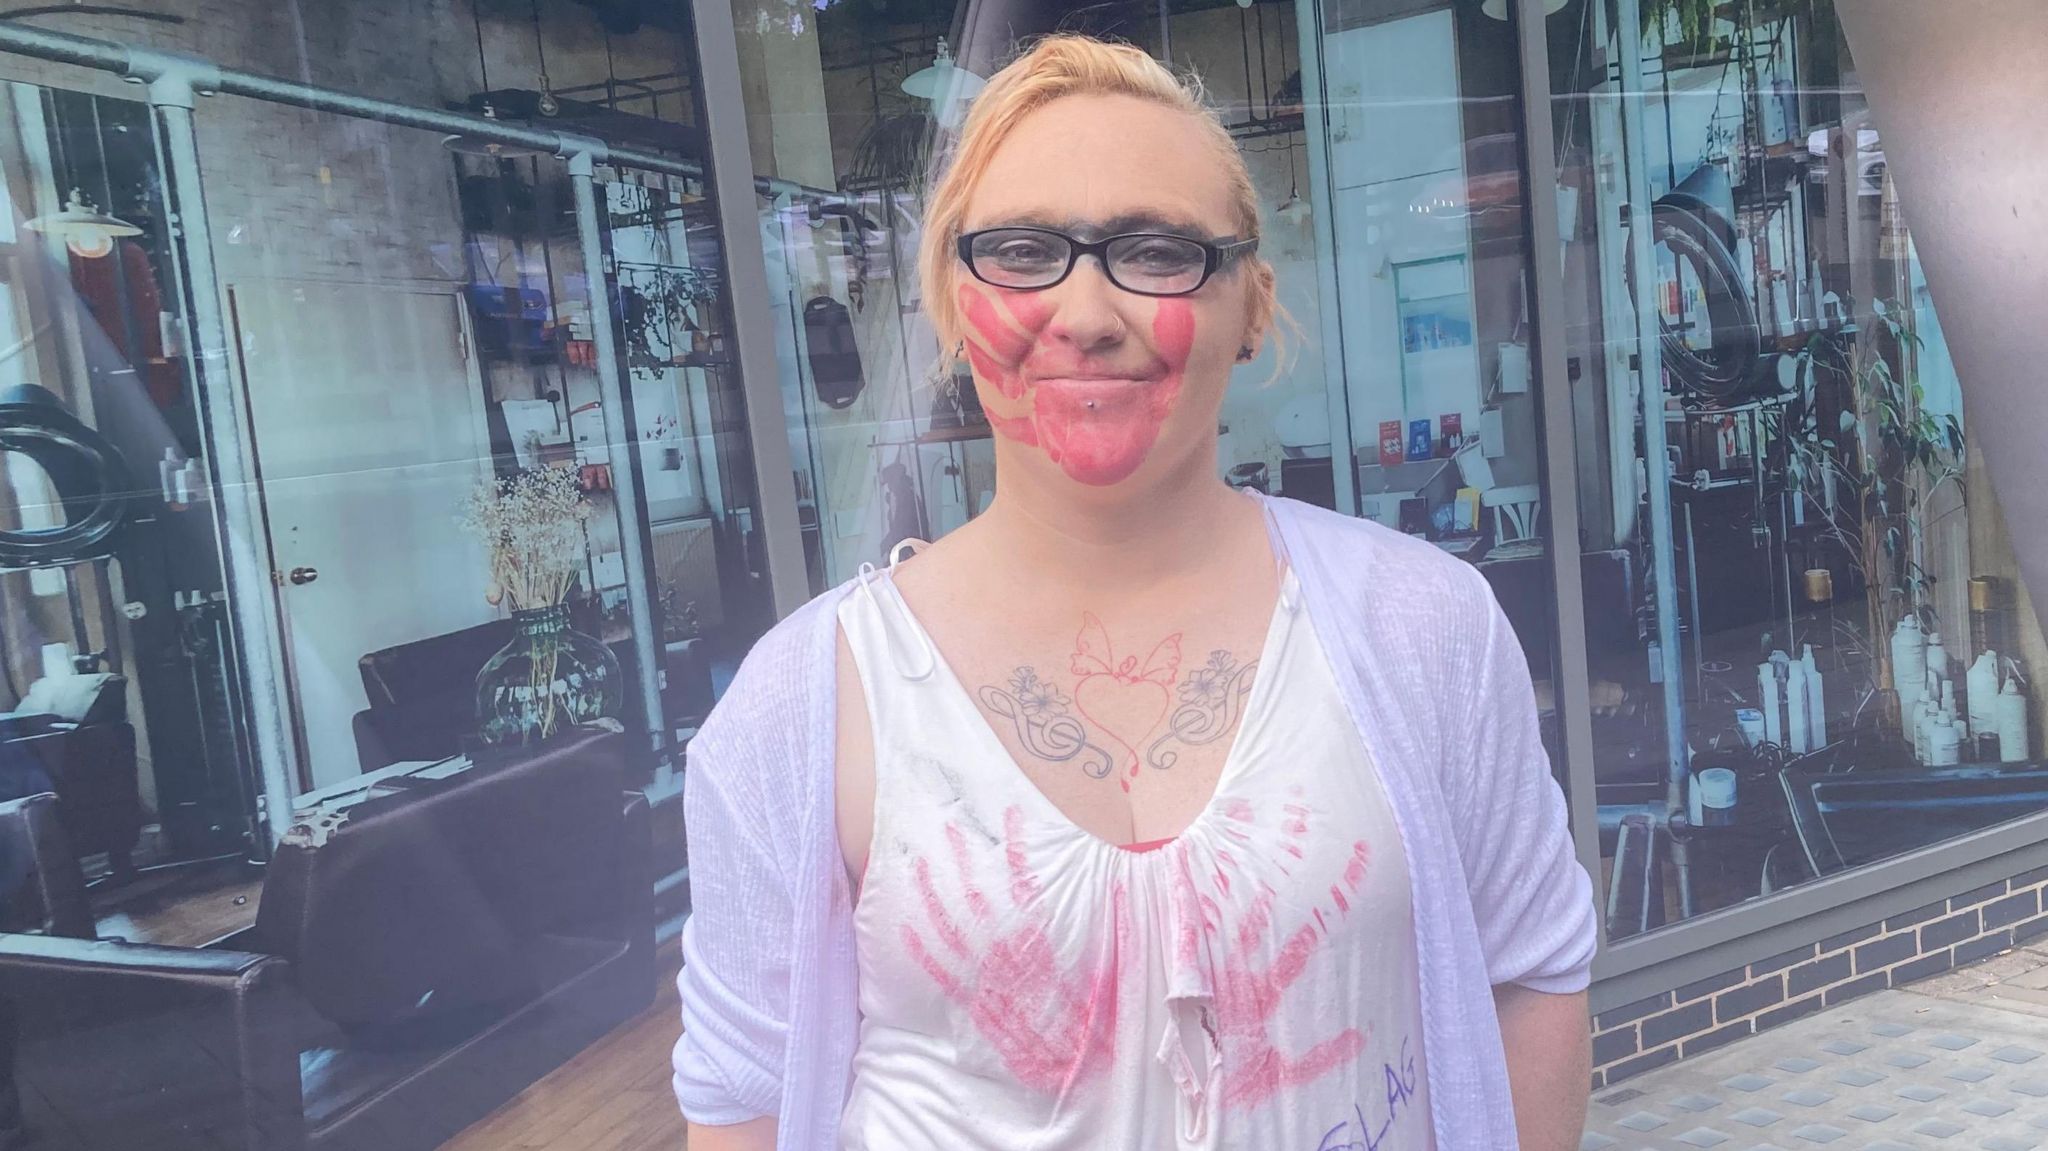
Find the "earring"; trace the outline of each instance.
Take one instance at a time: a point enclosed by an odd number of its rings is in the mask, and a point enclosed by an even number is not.
[[[1249,345],[1242,345],[1237,353],[1236,360],[1240,363],[1247,363],[1256,357],[1256,350]]]

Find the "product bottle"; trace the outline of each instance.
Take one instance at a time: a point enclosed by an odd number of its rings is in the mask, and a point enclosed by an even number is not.
[[[1930,764],[1934,766],[1953,766],[1959,762],[1959,736],[1952,715],[1945,712],[1935,718],[1930,729]]]
[[[1900,703],[1902,716],[1911,718],[1922,694],[1926,664],[1925,651],[1925,639],[1916,616],[1908,615],[1899,622],[1891,640],[1893,681]]]
[[[1931,631],[1926,634],[1925,656],[1927,668],[1934,677],[1948,678],[1947,653],[1939,632]]]
[[[1808,690],[1804,662],[1793,662],[1789,664],[1785,688],[1788,736],[1788,749],[1794,754],[1803,754],[1810,751],[1807,699]]]
[[[1768,660],[1758,664],[1758,674],[1760,693],[1760,706],[1765,718],[1765,740],[1771,744],[1782,745],[1785,737],[1781,717],[1779,685],[1775,665]]]
[[[1808,733],[1810,747],[1815,750],[1825,747],[1828,742],[1827,729],[1827,713],[1822,674],[1816,664],[1812,648],[1810,644],[1804,646],[1801,661],[1804,669],[1807,693]]]
[[[1995,714],[1999,682],[1997,653],[1988,649],[1981,653],[1966,675],[1966,703],[1970,727],[1973,732],[1981,733],[1995,728]]]
[[[2019,692],[2016,680],[2008,679],[1998,699],[1997,727],[2000,744],[2000,760],[2007,763],[2022,762],[2029,758],[2026,698]]]

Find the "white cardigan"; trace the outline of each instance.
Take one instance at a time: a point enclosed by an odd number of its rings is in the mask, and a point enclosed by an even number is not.
[[[1433,547],[1380,526],[1288,500],[1267,500],[1276,543],[1296,571],[1309,615],[1394,807],[1413,886],[1432,1120],[1439,1151],[1510,1151],[1518,1145],[1492,987],[1511,982],[1552,994],[1585,989],[1597,934],[1590,879],[1574,855],[1563,796],[1548,768],[1524,654],[1479,571]],[[675,1049],[673,1086],[684,1114],[695,1123],[721,1126],[769,1115],[779,1118],[777,1151],[833,1151],[859,1025],[851,897],[835,829],[836,611],[851,582],[814,599],[763,636],[688,750],[685,802],[693,910],[683,932],[682,1037]]]

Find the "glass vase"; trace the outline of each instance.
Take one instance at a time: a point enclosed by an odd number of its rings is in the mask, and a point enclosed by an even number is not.
[[[478,736],[486,745],[521,746],[542,742],[575,727],[621,714],[623,669],[609,648],[598,640],[569,627],[568,607],[559,605],[513,611],[515,635],[478,673],[476,688]]]

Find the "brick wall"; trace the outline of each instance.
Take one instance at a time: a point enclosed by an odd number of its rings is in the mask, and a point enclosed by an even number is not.
[[[2016,943],[2048,932],[2047,868],[2042,868],[1852,930],[1649,998],[1601,1012],[1594,1020],[1594,1090],[1874,991],[1901,986],[2003,951]]]

